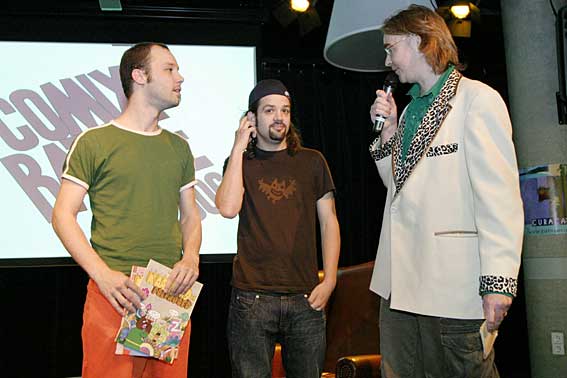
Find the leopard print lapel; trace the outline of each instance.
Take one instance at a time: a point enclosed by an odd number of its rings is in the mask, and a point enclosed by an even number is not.
[[[405,162],[401,161],[401,147],[403,133],[405,125],[405,117],[401,120],[392,149],[392,169],[394,173],[396,189],[395,194],[400,191],[407,179],[428,149],[447,115],[451,108],[449,101],[454,97],[457,87],[462,75],[455,69],[448,77],[439,94],[430,106],[419,127],[409,148]]]

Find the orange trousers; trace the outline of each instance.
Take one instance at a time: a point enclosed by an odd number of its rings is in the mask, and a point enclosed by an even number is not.
[[[190,321],[185,331],[180,344],[178,358],[171,364],[153,358],[137,357],[115,354],[116,342],[114,341],[121,323],[121,317],[102,294],[94,281],[90,280],[87,287],[87,294],[84,307],[82,335],[83,355],[82,378],[187,378],[189,345],[191,325]]]

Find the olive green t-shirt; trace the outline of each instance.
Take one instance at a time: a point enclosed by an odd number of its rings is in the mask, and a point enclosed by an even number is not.
[[[112,123],[87,130],[78,136],[71,147],[65,162],[62,177],[83,186],[88,192],[92,212],[91,235],[91,244],[110,268],[129,274],[132,265],[146,266],[150,257],[170,267],[181,258],[182,240],[178,216],[180,192],[195,184],[194,160],[187,141],[178,135],[162,129],[152,133],[135,132]]]

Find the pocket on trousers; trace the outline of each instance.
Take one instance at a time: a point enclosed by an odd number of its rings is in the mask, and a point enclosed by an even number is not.
[[[243,312],[247,312],[252,311],[259,297],[256,293],[239,291],[237,292],[233,292],[231,304],[234,310]]]
[[[441,318],[440,323],[442,343],[443,347],[463,352],[471,352],[482,351],[482,343],[479,331],[482,320],[467,320],[455,319]]]
[[[483,361],[482,344],[479,331],[481,320],[471,320],[441,319],[441,339],[445,361],[445,369],[447,377],[486,377],[481,372],[486,367],[485,361]]]
[[[309,302],[308,299],[309,295],[305,294],[303,294],[301,300],[301,302],[305,307],[314,319],[318,319],[316,320],[322,319],[326,322],[326,307],[320,311],[313,308]]]

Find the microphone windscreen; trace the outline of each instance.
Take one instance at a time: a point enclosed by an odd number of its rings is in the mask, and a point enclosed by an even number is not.
[[[392,71],[387,74],[385,79],[384,82],[384,87],[388,87],[388,86],[394,89],[396,88],[399,81],[398,77],[395,72]]]

